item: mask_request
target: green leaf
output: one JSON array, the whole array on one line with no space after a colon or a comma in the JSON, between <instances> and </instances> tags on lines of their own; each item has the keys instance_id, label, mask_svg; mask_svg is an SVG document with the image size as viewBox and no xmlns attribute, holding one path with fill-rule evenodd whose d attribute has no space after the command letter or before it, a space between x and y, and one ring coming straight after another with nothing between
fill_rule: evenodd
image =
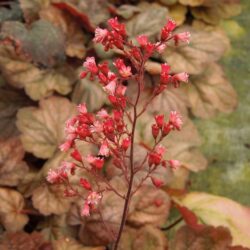
<instances>
[{"instance_id":1,"label":"green leaf","mask_svg":"<svg viewBox=\"0 0 250 250\"><path fill-rule=\"evenodd\" d=\"M22 16L22 13L19 4L14 2L8 2L9 8L1 7L0 12L0 21L1 23L5 21L14 20L21 20Z\"/></svg>"},{"instance_id":2,"label":"green leaf","mask_svg":"<svg viewBox=\"0 0 250 250\"><path fill-rule=\"evenodd\" d=\"M28 30L23 23L14 21L4 22L2 26L0 36L2 40L12 40L18 51L22 53L26 56L33 62L37 64L42 64L43 66L50 67L56 65L60 62L64 61L65 57L64 51L65 45L65 38L63 34L60 29L59 29L49 22L45 20L40 20L33 23Z\"/></svg>"},{"instance_id":3,"label":"green leaf","mask_svg":"<svg viewBox=\"0 0 250 250\"><path fill-rule=\"evenodd\" d=\"M44 159L49 158L54 154L56 150L59 145L63 140L64 136L64 131L65 121L71 117L75 112L75 105L69 102L66 98L56 97L51 97L41 101L38 108L34 107L29 107L20 109L17 115L17 126L21 133L21 139L24 146L25 150L32 153L36 156Z\"/></svg>"},{"instance_id":4,"label":"green leaf","mask_svg":"<svg viewBox=\"0 0 250 250\"><path fill-rule=\"evenodd\" d=\"M250 208L241 205L229 199L204 193L193 192L186 195L176 202L179 204L186 207L196 214L202 223L209 225L216 226L214 227L221 226L226 227L230 230L233 240L232 245L241 245L245 247L250 247L250 227L249 223L250 217Z\"/></svg>"},{"instance_id":5,"label":"green leaf","mask_svg":"<svg viewBox=\"0 0 250 250\"><path fill-rule=\"evenodd\" d=\"M14 190L5 188L0 188L0 198L1 202L0 211L0 221L3 225L7 231L14 232L21 230L27 224L28 220L28 216L22 213L25 203L24 205L24 200L22 195L18 192Z\"/></svg>"},{"instance_id":6,"label":"green leaf","mask_svg":"<svg viewBox=\"0 0 250 250\"><path fill-rule=\"evenodd\" d=\"M50 22L56 27L60 29L63 33L65 37L65 46L66 46L65 50L67 55L71 57L76 57L82 60L85 55L86 51L86 49L84 45L85 41L85 37L81 27L79 23L69 14L64 11L59 9L52 6L43 9L38 13L41 18Z\"/></svg>"},{"instance_id":7,"label":"green leaf","mask_svg":"<svg viewBox=\"0 0 250 250\"><path fill-rule=\"evenodd\" d=\"M21 142L18 137L13 137L6 140L0 140L0 185L7 186L16 186L27 172L28 168L27 164L23 160L23 159L25 152L21 143Z\"/></svg>"}]
</instances>

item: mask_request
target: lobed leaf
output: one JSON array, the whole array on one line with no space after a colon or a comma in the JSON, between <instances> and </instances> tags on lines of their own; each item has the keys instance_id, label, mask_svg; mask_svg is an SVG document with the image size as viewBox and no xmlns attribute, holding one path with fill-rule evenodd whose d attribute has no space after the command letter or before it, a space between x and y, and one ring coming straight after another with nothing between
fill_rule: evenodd
<instances>
[{"instance_id":1,"label":"lobed leaf","mask_svg":"<svg viewBox=\"0 0 250 250\"><path fill-rule=\"evenodd\" d=\"M21 133L21 139L24 146L25 150L32 153L37 157L45 159L51 157L55 152L60 143L63 141L64 135L64 125L67 119L68 119L74 114L75 110L75 105L69 102L68 99L60 97L51 97L41 101L38 108L34 107L29 107L20 109L17 115L17 126Z\"/></svg>"}]
</instances>

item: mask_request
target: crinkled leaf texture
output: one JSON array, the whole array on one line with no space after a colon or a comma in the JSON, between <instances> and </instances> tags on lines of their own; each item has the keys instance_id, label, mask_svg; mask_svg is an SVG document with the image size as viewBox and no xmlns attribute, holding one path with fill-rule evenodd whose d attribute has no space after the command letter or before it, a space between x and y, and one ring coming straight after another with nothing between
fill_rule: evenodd
<instances>
[{"instance_id":1,"label":"crinkled leaf texture","mask_svg":"<svg viewBox=\"0 0 250 250\"><path fill-rule=\"evenodd\" d=\"M210 31L199 30L188 26L183 26L175 32L189 31L191 34L191 41L189 45L171 46L173 45L168 46L168 47L162 55L163 60L167 62L171 67L172 71L177 73L181 72L185 72L196 75L201 74L207 67L211 63L219 60L229 48L229 41L227 37L224 33L212 30Z\"/></svg>"},{"instance_id":2,"label":"crinkled leaf texture","mask_svg":"<svg viewBox=\"0 0 250 250\"><path fill-rule=\"evenodd\" d=\"M15 124L16 122L16 114L18 110L19 109L29 104L29 100L25 96L18 92L13 90L6 89L0 88L0 139L4 140L17 135L19 134Z\"/></svg>"},{"instance_id":3,"label":"crinkled leaf texture","mask_svg":"<svg viewBox=\"0 0 250 250\"><path fill-rule=\"evenodd\" d=\"M85 37L80 25L78 23L72 16L64 11L54 7L55 6L50 6L50 7L42 9L39 14L41 18L50 22L57 27L62 31L65 37L65 46L66 46L65 50L67 55L71 57L76 57L80 59L84 57L86 50L85 46L84 45L85 41Z\"/></svg>"},{"instance_id":4,"label":"crinkled leaf texture","mask_svg":"<svg viewBox=\"0 0 250 250\"><path fill-rule=\"evenodd\" d=\"M185 87L191 108L192 113L196 116L203 118L210 118L214 116L219 112L229 113L236 109L237 103L237 95L235 91L231 85L226 78L222 69L218 64L214 63L209 65L206 70L202 74L197 76L195 75L190 77L190 85Z\"/></svg>"},{"instance_id":5,"label":"crinkled leaf texture","mask_svg":"<svg viewBox=\"0 0 250 250\"><path fill-rule=\"evenodd\" d=\"M7 186L16 186L27 172L28 172L28 165L23 160L23 159L25 152L23 148L22 144L19 138L17 137L13 137L6 140L0 140L0 185Z\"/></svg>"},{"instance_id":6,"label":"crinkled leaf texture","mask_svg":"<svg viewBox=\"0 0 250 250\"><path fill-rule=\"evenodd\" d=\"M30 234L22 231L21 232L11 233L4 233L0 238L0 249L7 250L29 250L46 249L50 250L52 246L49 242L45 242L41 233L35 232L35 231Z\"/></svg>"},{"instance_id":7,"label":"crinkled leaf texture","mask_svg":"<svg viewBox=\"0 0 250 250\"><path fill-rule=\"evenodd\" d=\"M56 65L59 62L63 61L65 58L64 47L65 49L65 39L64 35L60 29L59 29L51 23L45 20L40 20L33 23L28 30L23 23L15 21L4 22L1 28L0 38L3 40L9 40L13 42L18 52L24 54L33 62L37 64L41 64L47 67Z\"/></svg>"},{"instance_id":8,"label":"crinkled leaf texture","mask_svg":"<svg viewBox=\"0 0 250 250\"><path fill-rule=\"evenodd\" d=\"M84 79L80 80L79 80L75 86L73 91L72 94L71 98L73 102L78 104L81 103L86 103L89 112L92 112L97 110L101 108L103 105L108 103L108 101L105 93L102 88L100 83L96 80L92 81L87 78ZM80 72L80 70L77 71Z\"/></svg>"},{"instance_id":9,"label":"crinkled leaf texture","mask_svg":"<svg viewBox=\"0 0 250 250\"><path fill-rule=\"evenodd\" d=\"M192 229L188 226L182 226L177 232L171 245L171 250L203 250L207 249L220 250L228 250L232 242L232 238L228 229L223 227L218 227L206 226L200 231L196 231Z\"/></svg>"},{"instance_id":10,"label":"crinkled leaf texture","mask_svg":"<svg viewBox=\"0 0 250 250\"><path fill-rule=\"evenodd\" d=\"M63 141L64 135L64 128L66 120L73 116L75 112L75 105L71 104L68 99L60 97L49 97L51 98L41 100L38 108L34 107L29 107L20 109L17 115L17 126L21 133L21 139L23 144L26 151L33 153L37 157L45 159L51 157L55 152L59 145Z\"/></svg>"},{"instance_id":11,"label":"crinkled leaf texture","mask_svg":"<svg viewBox=\"0 0 250 250\"><path fill-rule=\"evenodd\" d=\"M67 64L51 69L41 69L30 63L24 58L16 54L12 47L8 46L0 46L0 68L4 77L9 84L17 88L24 88L26 93L31 99L36 101L42 98L49 96L55 91L63 95L67 94L71 91L72 85L75 80L75 74L72 69Z\"/></svg>"},{"instance_id":12,"label":"crinkled leaf texture","mask_svg":"<svg viewBox=\"0 0 250 250\"><path fill-rule=\"evenodd\" d=\"M186 207L195 213L202 223L207 225L218 226L222 226L226 227L230 230L233 240L232 245L241 245L245 247L250 247L250 226L249 222L250 218L250 208L241 205L229 199L204 193L193 192L188 194L181 199L176 201L181 205Z\"/></svg>"},{"instance_id":13,"label":"crinkled leaf texture","mask_svg":"<svg viewBox=\"0 0 250 250\"><path fill-rule=\"evenodd\" d=\"M137 229L132 228L128 227L125 227L125 229L122 235L120 244L118 248L120 250L139 250L137 249L146 250L164 250L168 249L168 243L166 237L162 231L157 228L150 225L148 225Z\"/></svg>"},{"instance_id":14,"label":"crinkled leaf texture","mask_svg":"<svg viewBox=\"0 0 250 250\"><path fill-rule=\"evenodd\" d=\"M22 228L27 224L28 220L28 215L21 213L24 208L25 202L23 196L18 192L12 189L2 188L0 188L0 198L1 202L0 211L0 221L7 231L14 232L24 229Z\"/></svg>"}]
</instances>

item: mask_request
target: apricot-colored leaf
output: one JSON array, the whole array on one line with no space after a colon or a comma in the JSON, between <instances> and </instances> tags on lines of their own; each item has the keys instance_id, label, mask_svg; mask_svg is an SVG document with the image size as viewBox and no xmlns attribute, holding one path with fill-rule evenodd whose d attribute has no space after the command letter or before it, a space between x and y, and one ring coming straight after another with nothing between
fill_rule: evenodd
<instances>
[{"instance_id":1,"label":"apricot-colored leaf","mask_svg":"<svg viewBox=\"0 0 250 250\"><path fill-rule=\"evenodd\" d=\"M1 236L0 241L0 249L7 250L34 250L41 249L52 250L52 246L50 242L45 242L43 238L41 233L36 232L32 232L31 234L21 231L22 232L10 233L5 233Z\"/></svg>"},{"instance_id":2,"label":"apricot-colored leaf","mask_svg":"<svg viewBox=\"0 0 250 250\"><path fill-rule=\"evenodd\" d=\"M23 160L23 159L25 152L21 143L21 142L18 137L13 137L6 140L0 140L0 185L9 186L16 186L27 172L28 168L27 164Z\"/></svg>"},{"instance_id":3,"label":"apricot-colored leaf","mask_svg":"<svg viewBox=\"0 0 250 250\"><path fill-rule=\"evenodd\" d=\"M33 205L37 210L44 215L57 214L57 215L62 214L68 211L70 207L71 200L68 198L64 197L63 193L64 187L62 186L51 185L46 183L43 183L33 191L32 195L32 199Z\"/></svg>"},{"instance_id":4,"label":"apricot-colored leaf","mask_svg":"<svg viewBox=\"0 0 250 250\"><path fill-rule=\"evenodd\" d=\"M51 69L41 69L30 63L16 54L12 47L0 46L0 68L4 77L9 84L17 88L24 88L28 96L32 99L37 101L42 98L49 96L55 91L63 95L68 94L71 90L71 86L75 79L75 75L70 67L66 65Z\"/></svg>"},{"instance_id":5,"label":"apricot-colored leaf","mask_svg":"<svg viewBox=\"0 0 250 250\"><path fill-rule=\"evenodd\" d=\"M211 62L214 62L219 60L229 47L229 41L225 34L221 32L217 31L204 31L193 28L189 26L184 26L175 32L179 32L185 29L185 31L190 31L191 35L191 41L189 45L174 46L169 46L165 51L162 56L163 60L164 60L170 64L173 72L186 72L190 74L199 74L203 72Z\"/></svg>"},{"instance_id":6,"label":"apricot-colored leaf","mask_svg":"<svg viewBox=\"0 0 250 250\"><path fill-rule=\"evenodd\" d=\"M133 224L139 226L150 224L156 226L162 226L165 222L169 214L170 206L170 199L168 195L163 191L154 187L148 186L143 186L133 198L133 202L135 207L133 212L129 214L128 221Z\"/></svg>"},{"instance_id":7,"label":"apricot-colored leaf","mask_svg":"<svg viewBox=\"0 0 250 250\"><path fill-rule=\"evenodd\" d=\"M24 146L25 150L32 153L36 156L45 159L51 157L55 152L59 145L63 141L64 135L64 131L65 121L71 117L75 112L75 105L69 102L68 99L60 97L51 97L41 101L39 107L29 107L20 109L17 115L17 126L21 133L21 139Z\"/></svg>"},{"instance_id":8,"label":"apricot-colored leaf","mask_svg":"<svg viewBox=\"0 0 250 250\"><path fill-rule=\"evenodd\" d=\"M232 245L241 245L244 247L250 247L250 228L249 224L250 216L250 208L241 205L231 200L226 198L208 194L204 193L193 192L186 195L181 199L177 200L178 204L186 207L194 213L199 219L203 224L215 226L215 227L220 226L226 227L230 230L233 240Z\"/></svg>"},{"instance_id":9,"label":"apricot-colored leaf","mask_svg":"<svg viewBox=\"0 0 250 250\"><path fill-rule=\"evenodd\" d=\"M187 226L182 226L177 232L173 241L171 245L171 249L174 250L203 250L207 249L220 250L228 250L232 242L232 238L228 229L223 227L219 227L205 226L202 230L198 232L194 230Z\"/></svg>"},{"instance_id":10,"label":"apricot-colored leaf","mask_svg":"<svg viewBox=\"0 0 250 250\"><path fill-rule=\"evenodd\" d=\"M7 231L14 232L21 230L27 223L28 221L28 217L27 215L22 213L25 203L24 205L24 200L22 195L18 192L12 189L2 188L0 188L0 198L1 202L0 211L0 221L3 225Z\"/></svg>"},{"instance_id":11,"label":"apricot-colored leaf","mask_svg":"<svg viewBox=\"0 0 250 250\"><path fill-rule=\"evenodd\" d=\"M219 65L214 63L209 65L205 72L200 75L190 77L190 85L186 89L190 104L191 104L191 110L194 115L203 118L210 118L214 116L219 112L223 112L228 113L232 112L237 106L237 95L235 91L231 85L226 78L223 71Z\"/></svg>"},{"instance_id":12,"label":"apricot-colored leaf","mask_svg":"<svg viewBox=\"0 0 250 250\"><path fill-rule=\"evenodd\" d=\"M101 246L99 247L88 247L83 245L74 239L72 238L62 238L56 241L53 241L53 249L56 250L105 250L106 248Z\"/></svg>"},{"instance_id":13,"label":"apricot-colored leaf","mask_svg":"<svg viewBox=\"0 0 250 250\"><path fill-rule=\"evenodd\" d=\"M224 0L226 1L216 1L216 3L211 6L205 7L201 7L193 8L191 11L194 17L198 19L200 19L206 22L214 25L219 23L222 19L226 19L240 14L242 9L241 5L239 0L232 0L234 1L228 0Z\"/></svg>"},{"instance_id":14,"label":"apricot-colored leaf","mask_svg":"<svg viewBox=\"0 0 250 250\"><path fill-rule=\"evenodd\" d=\"M95 111L101 108L104 104L108 103L108 101L105 93L102 88L101 84L97 81L92 81L87 78L84 79L80 80L79 80L75 86L75 87L72 93L72 97L71 98L73 102L77 104L82 103L86 103L87 106L89 111Z\"/></svg>"}]
</instances>

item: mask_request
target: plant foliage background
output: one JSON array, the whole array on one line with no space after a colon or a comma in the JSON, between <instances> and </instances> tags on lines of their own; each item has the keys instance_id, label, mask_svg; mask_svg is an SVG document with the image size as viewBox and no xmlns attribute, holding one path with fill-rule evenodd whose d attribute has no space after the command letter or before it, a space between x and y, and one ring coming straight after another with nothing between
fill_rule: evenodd
<instances>
[{"instance_id":1,"label":"plant foliage background","mask_svg":"<svg viewBox=\"0 0 250 250\"><path fill-rule=\"evenodd\" d=\"M0 2L0 20L1 24L0 41L0 202L0 249L49 249L90 250L105 249L109 241L108 237L98 218L81 219L78 212L78 201L63 198L60 188L48 185L45 180L48 169L56 167L69 156L58 151L58 146L64 138L64 123L75 111L75 104L86 102L91 111L110 105L98 84L85 80L79 80L79 74L84 56L95 55L101 60L111 61L119 55L117 50L107 53L100 47L92 43L93 33L95 27L104 23L111 15L116 15L127 24L128 33L132 41L138 34L148 34L153 41L168 17L175 19L180 29L190 30L192 37L190 47L168 48L161 57L153 58L147 65L147 88L144 94L145 99L160 75L160 62L169 62L174 72L187 71L190 75L190 84L179 89L170 89L154 101L150 110L138 125L137 141L138 145L137 156L139 160L142 149L139 144L142 139L150 145L150 121L157 110L167 113L171 110L178 110L184 117L184 127L181 133L173 135L166 143L169 157L178 159L183 165L179 170L163 175L168 184L161 190L155 190L148 186L138 196L128 220L127 226L120 249L166 249L168 244L169 249L205 249L206 244L211 244L211 249L228 249L231 244L250 247L249 227L243 222L250 220L250 209L242 205L250 205L248 192L250 184L249 155L250 142L249 119L249 63L248 54L249 48L248 17L250 5L248 1L228 0L184 0L132 1L72 0L67 1L47 0L21 0L17 1ZM168 225L178 217L176 210L170 208L170 199L176 199L177 195L188 191L201 191L188 193L179 203L195 213L200 223L207 225L205 231L199 233L182 222L173 230L167 232L159 229ZM113 225L119 222L117 218L117 209L122 209L111 196L104 205L104 217L108 224ZM107 173L119 187L119 178L107 165ZM160 196L164 201L163 206L157 207L154 202ZM129 94L133 96L133 83L128 83ZM220 196L228 197L242 204L236 203ZM94 150L85 146L84 151ZM225 214L225 210L230 207L229 212ZM208 191L211 195L200 192ZM195 225L187 220L188 225Z\"/></svg>"}]
</instances>

